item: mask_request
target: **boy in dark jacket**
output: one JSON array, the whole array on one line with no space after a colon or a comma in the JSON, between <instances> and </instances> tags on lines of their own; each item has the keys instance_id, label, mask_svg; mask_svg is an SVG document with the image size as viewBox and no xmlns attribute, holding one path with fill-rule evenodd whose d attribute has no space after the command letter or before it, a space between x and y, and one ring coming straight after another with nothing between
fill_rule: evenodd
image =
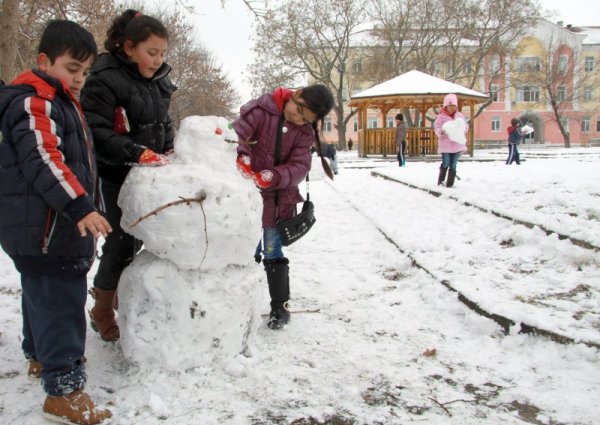
<instances>
[{"instance_id":1,"label":"boy in dark jacket","mask_svg":"<svg viewBox=\"0 0 600 425\"><path fill-rule=\"evenodd\" d=\"M505 164L509 165L515 162L520 166L520 160L519 153L517 147L521 142L524 136L521 130L521 122L516 118L511 118L511 126L507 128L508 136L508 141L509 153Z\"/></svg>"},{"instance_id":2,"label":"boy in dark jacket","mask_svg":"<svg viewBox=\"0 0 600 425\"><path fill-rule=\"evenodd\" d=\"M97 53L93 36L77 24L65 20L49 22L40 41L37 60L39 68L22 73L10 85L0 88L0 127L2 140L0 147L0 243L21 274L22 294L23 335L22 349L29 362L29 375L41 378L47 395L42 411L49 419L64 423L97 424L112 416L110 411L96 408L88 395L83 390L86 380L83 360L86 330L85 309L87 282L86 275L92 265L95 254L95 239L100 235L106 236L112 228L95 207L96 170L89 131L77 98Z\"/></svg>"}]
</instances>

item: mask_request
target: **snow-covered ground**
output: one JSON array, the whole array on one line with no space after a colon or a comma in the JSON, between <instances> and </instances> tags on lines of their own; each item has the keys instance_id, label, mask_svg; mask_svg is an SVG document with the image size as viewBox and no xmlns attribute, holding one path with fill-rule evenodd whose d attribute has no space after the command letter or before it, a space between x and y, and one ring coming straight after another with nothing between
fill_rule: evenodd
<instances>
[{"instance_id":1,"label":"snow-covered ground","mask_svg":"<svg viewBox=\"0 0 600 425\"><path fill-rule=\"evenodd\" d=\"M505 152L479 152L474 156L490 162L461 161L457 170L461 179L453 189L436 187L438 163L410 162L402 169L393 160L357 159L355 154L340 153L340 172L334 183L322 180L310 182L311 198L315 203L317 223L307 236L285 251L290 260L292 309L315 311L294 314L289 325L281 331L271 331L262 323L245 356L240 355L218 368L203 367L167 373L154 365L132 364L124 360L118 344L104 343L90 329L87 348L88 390L96 400L109 404L115 415L112 424L249 424L405 424L413 421L434 424L597 424L600 413L600 254L592 246L600 247L600 149L523 151L524 162L521 166L503 164ZM0 423L25 425L45 423L40 414L44 394L39 384L26 377L26 364L20 351L20 283L9 259L2 252L0 262ZM502 326L468 308L448 286L489 313L500 315L515 322L506 335ZM544 336L518 333L522 322L579 343L563 344ZM268 312L267 288L261 265L253 264L247 276L263 287L263 314ZM485 209L543 226L549 233L495 215ZM577 246L552 231L587 242L591 248ZM443 193L439 197L414 187Z\"/></svg>"}]
</instances>

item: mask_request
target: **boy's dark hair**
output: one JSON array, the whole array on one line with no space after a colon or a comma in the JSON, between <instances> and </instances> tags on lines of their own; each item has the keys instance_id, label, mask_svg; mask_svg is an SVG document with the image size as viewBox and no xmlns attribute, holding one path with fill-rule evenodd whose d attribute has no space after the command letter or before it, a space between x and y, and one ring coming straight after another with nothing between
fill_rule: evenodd
<instances>
[{"instance_id":1,"label":"boy's dark hair","mask_svg":"<svg viewBox=\"0 0 600 425\"><path fill-rule=\"evenodd\" d=\"M46 54L52 63L60 56L69 53L72 57L78 61L85 61L91 56L94 60L97 56L97 46L92 34L77 23L67 20L52 20L47 24L41 37L37 52Z\"/></svg>"},{"instance_id":2,"label":"boy's dark hair","mask_svg":"<svg viewBox=\"0 0 600 425\"><path fill-rule=\"evenodd\" d=\"M402 121L404 120L403 115L402 113L398 113L395 117L395 119Z\"/></svg>"},{"instance_id":3,"label":"boy's dark hair","mask_svg":"<svg viewBox=\"0 0 600 425\"><path fill-rule=\"evenodd\" d=\"M134 46L146 40L152 35L168 40L169 38L168 31L160 21L153 17L144 15L140 12L132 9L128 9L115 19L107 32L107 37L104 44L105 49L111 53L115 53L122 46L125 41L130 40Z\"/></svg>"}]
</instances>

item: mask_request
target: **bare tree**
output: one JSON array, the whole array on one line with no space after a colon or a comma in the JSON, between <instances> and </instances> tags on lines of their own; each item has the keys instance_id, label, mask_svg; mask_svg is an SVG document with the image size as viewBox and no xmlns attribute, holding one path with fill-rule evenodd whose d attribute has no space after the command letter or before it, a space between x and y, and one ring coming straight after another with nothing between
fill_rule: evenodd
<instances>
[{"instance_id":1,"label":"bare tree","mask_svg":"<svg viewBox=\"0 0 600 425\"><path fill-rule=\"evenodd\" d=\"M40 36L49 19L69 19L78 22L92 33L102 52L107 30L115 17L127 8L132 8L159 18L169 30L170 42L168 60L173 69L171 76L178 89L173 97L172 108L173 119L177 123L183 118L189 115L213 115L230 116L237 100L237 94L228 78L206 49L195 42L193 27L188 23L180 10L171 8L163 10L146 10L141 2L129 2L117 8L115 0L22 0L17 3L19 8L16 19L18 36L15 42L10 43L8 36L1 39L8 44L0 44L4 67L0 78L9 80L22 70L36 66L35 59ZM4 22L12 15L4 12L14 0L4 0L2 14L0 20ZM16 56L15 61L3 60L11 55ZM14 47L12 53L8 47Z\"/></svg>"},{"instance_id":2,"label":"bare tree","mask_svg":"<svg viewBox=\"0 0 600 425\"><path fill-rule=\"evenodd\" d=\"M371 0L371 18L374 24L373 34L381 42L380 53L370 57L374 61L370 68L391 73L378 76L380 82L412 69L423 71L469 87L477 89L483 79L490 96L489 101L480 106L476 114L480 114L492 101L491 84L499 84L504 87L506 67L502 63L492 69L485 67L485 60L493 54L502 59L509 56L514 49L515 44L535 22L534 17L538 16L538 6L535 0L432 0L425 2L414 0Z\"/></svg>"},{"instance_id":3,"label":"bare tree","mask_svg":"<svg viewBox=\"0 0 600 425\"><path fill-rule=\"evenodd\" d=\"M278 85L288 85L298 84L306 76L312 81L323 84L331 88L334 94L334 109L338 123L345 123L337 128L340 147L345 146L345 125L350 116L344 117L344 104L347 99L347 89L346 82L350 58L350 39L360 28L365 18L364 5L360 0L307 0L303 2L283 1L279 7L268 12L263 25L259 26L254 48L257 60L251 69L253 86L263 91L271 90Z\"/></svg>"},{"instance_id":4,"label":"bare tree","mask_svg":"<svg viewBox=\"0 0 600 425\"><path fill-rule=\"evenodd\" d=\"M575 111L579 103L585 101L586 91L598 86L600 82L597 73L585 72L583 64L578 56L578 50L581 40L575 40L577 36L571 33L565 33L558 35L554 35L545 41L543 47L543 55L539 58L539 62L518 65L514 79L516 84L539 88L539 99L533 99L550 105L552 121L556 123L563 137L565 147L570 148L570 134L567 124L569 118L576 116Z\"/></svg>"},{"instance_id":5,"label":"bare tree","mask_svg":"<svg viewBox=\"0 0 600 425\"><path fill-rule=\"evenodd\" d=\"M18 0L2 0L2 10L0 16L0 27L3 28L3 34L0 40L0 56L2 59L0 62L0 78L8 83L15 77L18 72L17 65L16 67L18 50L17 46L18 34L18 8L19 4Z\"/></svg>"}]
</instances>

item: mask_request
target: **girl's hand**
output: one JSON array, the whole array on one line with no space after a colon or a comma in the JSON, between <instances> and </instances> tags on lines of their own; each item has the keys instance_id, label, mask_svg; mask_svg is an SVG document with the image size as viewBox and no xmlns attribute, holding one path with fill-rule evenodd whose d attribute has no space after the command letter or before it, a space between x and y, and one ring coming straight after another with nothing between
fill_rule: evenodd
<instances>
[{"instance_id":1,"label":"girl's hand","mask_svg":"<svg viewBox=\"0 0 600 425\"><path fill-rule=\"evenodd\" d=\"M271 187L273 178L273 172L269 170L263 170L259 172L258 172L253 175L255 183L259 188L264 189Z\"/></svg>"},{"instance_id":2,"label":"girl's hand","mask_svg":"<svg viewBox=\"0 0 600 425\"><path fill-rule=\"evenodd\" d=\"M160 166L165 165L170 163L169 159L164 155L158 154L150 149L145 149L138 159L138 165L155 166Z\"/></svg>"},{"instance_id":3,"label":"girl's hand","mask_svg":"<svg viewBox=\"0 0 600 425\"><path fill-rule=\"evenodd\" d=\"M236 166L238 170L244 178L250 179L254 179L253 173L251 169L251 159L249 155L239 154L236 160Z\"/></svg>"}]
</instances>

